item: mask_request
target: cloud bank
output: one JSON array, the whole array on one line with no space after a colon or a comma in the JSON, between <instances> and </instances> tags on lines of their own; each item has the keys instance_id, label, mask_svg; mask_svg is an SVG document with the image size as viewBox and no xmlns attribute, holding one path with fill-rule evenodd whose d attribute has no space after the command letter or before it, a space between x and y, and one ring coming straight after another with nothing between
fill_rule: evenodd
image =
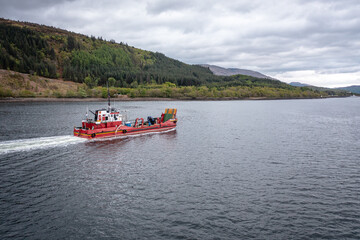
<instances>
[{"instance_id":1,"label":"cloud bank","mask_svg":"<svg viewBox=\"0 0 360 240\"><path fill-rule=\"evenodd\" d=\"M360 84L360 2L356 0L312 0L288 0L266 1L254 0L232 1L228 0L218 1L185 0L181 1L167 0L107 0L101 1L69 0L45 1L47 0L21 1L17 0L7 1L0 0L0 17L49 25L88 35L101 36L108 40L113 39L143 49L160 52L168 56L190 64L205 63L228 67L232 67L255 70L287 82L296 81L321 86L333 87Z\"/></svg>"}]
</instances>

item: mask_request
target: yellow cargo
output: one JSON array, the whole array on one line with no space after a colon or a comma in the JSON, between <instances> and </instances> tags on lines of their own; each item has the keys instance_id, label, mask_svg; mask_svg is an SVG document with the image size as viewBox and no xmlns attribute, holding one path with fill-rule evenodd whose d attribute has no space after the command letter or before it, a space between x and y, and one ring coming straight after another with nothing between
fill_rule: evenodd
<instances>
[{"instance_id":1,"label":"yellow cargo","mask_svg":"<svg viewBox=\"0 0 360 240\"><path fill-rule=\"evenodd\" d=\"M172 119L176 117L176 115L177 109L173 109L167 108L165 110L164 118L164 122L170 119Z\"/></svg>"}]
</instances>

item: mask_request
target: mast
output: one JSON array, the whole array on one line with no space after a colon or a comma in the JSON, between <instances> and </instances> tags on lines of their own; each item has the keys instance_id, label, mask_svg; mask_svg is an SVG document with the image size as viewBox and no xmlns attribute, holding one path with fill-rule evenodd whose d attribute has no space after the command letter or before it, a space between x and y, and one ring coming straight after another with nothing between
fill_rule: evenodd
<instances>
[{"instance_id":1,"label":"mast","mask_svg":"<svg viewBox=\"0 0 360 240\"><path fill-rule=\"evenodd\" d=\"M108 111L111 112L110 99L109 86L108 81L107 80L107 84L108 98Z\"/></svg>"}]
</instances>

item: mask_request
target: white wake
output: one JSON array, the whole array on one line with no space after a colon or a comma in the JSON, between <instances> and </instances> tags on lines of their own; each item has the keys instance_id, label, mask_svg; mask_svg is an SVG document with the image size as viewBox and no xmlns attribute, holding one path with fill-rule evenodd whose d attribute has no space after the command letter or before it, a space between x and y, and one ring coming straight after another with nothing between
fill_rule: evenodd
<instances>
[{"instance_id":1,"label":"white wake","mask_svg":"<svg viewBox=\"0 0 360 240\"><path fill-rule=\"evenodd\" d=\"M70 135L62 136L43 137L27 139L22 139L6 141L0 141L0 155L5 154L23 151L27 151L39 149L44 149L53 147L64 146L75 144L88 141L94 142L95 141L106 141L114 139L123 138L128 138L141 136L155 134L160 134L170 132L175 130L176 128L161 132L157 132L141 133L134 135L127 135L123 136L111 137L96 139L86 139L73 136Z\"/></svg>"},{"instance_id":2,"label":"white wake","mask_svg":"<svg viewBox=\"0 0 360 240\"><path fill-rule=\"evenodd\" d=\"M0 154L5 154L15 152L24 151L28 151L37 149L41 149L59 146L64 146L77 143L86 141L86 139L84 139L76 137L69 135L65 136L61 136L43 137L27 139L20 139L16 140L4 141L0 142Z\"/></svg>"}]
</instances>

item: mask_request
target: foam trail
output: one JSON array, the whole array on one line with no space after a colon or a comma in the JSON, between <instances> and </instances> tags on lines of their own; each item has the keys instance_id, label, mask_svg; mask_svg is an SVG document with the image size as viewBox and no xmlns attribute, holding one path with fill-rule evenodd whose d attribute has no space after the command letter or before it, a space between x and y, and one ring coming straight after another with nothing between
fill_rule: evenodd
<instances>
[{"instance_id":1,"label":"foam trail","mask_svg":"<svg viewBox=\"0 0 360 240\"><path fill-rule=\"evenodd\" d=\"M69 135L65 136L60 136L44 137L28 139L20 139L16 140L4 141L0 142L0 154L5 154L15 152L24 151L28 151L36 149L41 149L59 146L65 146L71 144L75 144L77 143L86 141L86 139L84 139L76 137Z\"/></svg>"}]
</instances>

